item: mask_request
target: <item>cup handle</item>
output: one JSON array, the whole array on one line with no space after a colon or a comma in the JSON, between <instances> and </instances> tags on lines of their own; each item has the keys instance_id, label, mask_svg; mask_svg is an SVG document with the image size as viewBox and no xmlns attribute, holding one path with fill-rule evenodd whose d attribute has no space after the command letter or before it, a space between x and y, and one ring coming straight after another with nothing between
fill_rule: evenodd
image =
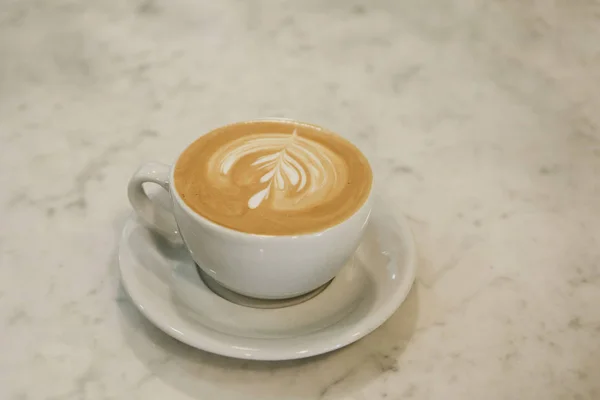
<instances>
[{"instance_id":1,"label":"cup handle","mask_svg":"<svg viewBox=\"0 0 600 400\"><path fill-rule=\"evenodd\" d=\"M130 180L128 186L128 194L129 200L135 212L145 226L159 234L171 242L181 242L178 227L173 214L173 206L171 198L166 204L159 205L157 200L158 196L150 198L144 189L142 184L150 182L157 184L170 194L170 167L164 164L155 162L151 162L141 166L134 174Z\"/></svg>"}]
</instances>

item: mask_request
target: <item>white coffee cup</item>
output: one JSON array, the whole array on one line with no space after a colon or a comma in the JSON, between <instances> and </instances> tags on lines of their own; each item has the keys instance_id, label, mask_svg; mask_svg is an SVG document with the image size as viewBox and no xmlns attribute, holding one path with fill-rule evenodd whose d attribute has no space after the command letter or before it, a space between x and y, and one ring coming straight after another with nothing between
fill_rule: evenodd
<instances>
[{"instance_id":1,"label":"white coffee cup","mask_svg":"<svg viewBox=\"0 0 600 400\"><path fill-rule=\"evenodd\" d=\"M147 227L169 239L179 234L194 260L203 271L226 288L244 295L264 299L282 299L302 295L315 289L331 280L348 261L356 251L370 217L372 192L367 200L352 216L338 224L318 232L286 236L274 236L254 234L237 231L217 224L196 213L184 202L175 188L173 176L174 168L160 163L149 163L142 166L133 176L128 185L128 195L134 210ZM172 215L168 215L149 198L141 185L148 182L156 183L169 193L171 198Z\"/></svg>"}]
</instances>

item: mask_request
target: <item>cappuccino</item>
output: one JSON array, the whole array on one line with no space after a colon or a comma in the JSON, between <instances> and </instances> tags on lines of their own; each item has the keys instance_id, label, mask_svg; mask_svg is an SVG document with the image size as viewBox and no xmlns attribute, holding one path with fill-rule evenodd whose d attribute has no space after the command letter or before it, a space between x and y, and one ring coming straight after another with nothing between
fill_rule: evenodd
<instances>
[{"instance_id":1,"label":"cappuccino","mask_svg":"<svg viewBox=\"0 0 600 400\"><path fill-rule=\"evenodd\" d=\"M366 158L353 144L341 137L318 126L299 122L279 120L260 120L233 124L214 130L199 138L184 151L175 165L174 174L174 187L183 200L192 210L216 224L242 232L266 235L291 235L318 232L338 224L353 215L366 201L370 193L372 184L372 171Z\"/></svg>"}]
</instances>

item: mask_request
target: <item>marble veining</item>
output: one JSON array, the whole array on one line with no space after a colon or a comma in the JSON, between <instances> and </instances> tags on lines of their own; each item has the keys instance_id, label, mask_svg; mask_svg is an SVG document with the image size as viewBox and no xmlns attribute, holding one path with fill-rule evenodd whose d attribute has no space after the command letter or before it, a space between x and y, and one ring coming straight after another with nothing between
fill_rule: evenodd
<instances>
[{"instance_id":1,"label":"marble veining","mask_svg":"<svg viewBox=\"0 0 600 400\"><path fill-rule=\"evenodd\" d=\"M361 1L109 0L99 2L22 0L2 2L0 9L0 295L0 398L9 400L156 399L416 399L493 399L594 400L600 398L600 126L600 2L593 0L542 2L505 1L469 2L385 0ZM145 160L172 161L186 144L208 129L234 121L266 116L292 117L326 126L356 142L371 159L376 176L389 182L388 195L395 209L409 216L421 257L417 282L406 303L385 325L358 343L335 353L304 361L265 363L232 360L190 349L159 332L136 311L120 287L114 251L128 209L125 188L129 175Z\"/></svg>"}]
</instances>

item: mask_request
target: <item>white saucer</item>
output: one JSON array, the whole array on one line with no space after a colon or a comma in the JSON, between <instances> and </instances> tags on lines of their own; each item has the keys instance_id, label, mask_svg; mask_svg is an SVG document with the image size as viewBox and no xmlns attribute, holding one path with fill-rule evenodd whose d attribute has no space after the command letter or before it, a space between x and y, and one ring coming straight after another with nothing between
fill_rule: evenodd
<instances>
[{"instance_id":1,"label":"white saucer","mask_svg":"<svg viewBox=\"0 0 600 400\"><path fill-rule=\"evenodd\" d=\"M213 293L199 276L195 265L184 248L169 244L148 231L133 218L127 221L120 243L119 260L122 282L136 306L154 324L169 335L191 346L210 352L237 358L264 360L282 360L309 357L338 349L360 339L378 327L390 317L406 298L415 278L416 256L412 235L404 218L397 218L383 212L385 206L376 203L367 233L354 257L322 292L304 302L279 308L254 308L232 303Z\"/></svg>"}]
</instances>

